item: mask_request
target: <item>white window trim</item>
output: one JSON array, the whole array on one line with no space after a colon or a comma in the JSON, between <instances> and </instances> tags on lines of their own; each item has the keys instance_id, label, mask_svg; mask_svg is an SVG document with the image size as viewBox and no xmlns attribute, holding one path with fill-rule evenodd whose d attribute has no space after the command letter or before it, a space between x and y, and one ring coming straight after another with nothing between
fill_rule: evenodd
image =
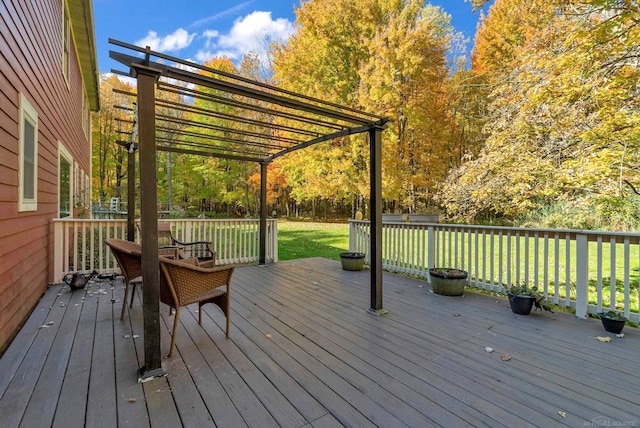
<instances>
[{"instance_id":1,"label":"white window trim","mask_svg":"<svg viewBox=\"0 0 640 428\"><path fill-rule=\"evenodd\" d=\"M69 182L69 218L73 217L73 178L74 173L73 169L74 161L72 155L60 141L58 141L58 169L59 167L61 158L64 158L69 164L70 173ZM58 172L58 213L60 213L60 184L61 186L60 180L59 169Z\"/></svg>"},{"instance_id":2,"label":"white window trim","mask_svg":"<svg viewBox=\"0 0 640 428\"><path fill-rule=\"evenodd\" d=\"M85 89L84 82L82 85L82 107L81 111L82 117L82 127L84 134L87 139L89 138L90 128L90 121L89 106L87 94Z\"/></svg>"},{"instance_id":3,"label":"white window trim","mask_svg":"<svg viewBox=\"0 0 640 428\"><path fill-rule=\"evenodd\" d=\"M19 124L19 161L18 165L19 171L18 206L18 212L29 211L37 211L38 181L38 113L28 101L25 96L21 92L20 97ZM34 199L28 199L24 198L23 194L25 174L24 167L24 145L25 141L24 130L24 121L29 121L34 129L34 169L33 173L34 189Z\"/></svg>"},{"instance_id":4,"label":"white window trim","mask_svg":"<svg viewBox=\"0 0 640 428\"><path fill-rule=\"evenodd\" d=\"M90 178L88 174L85 174L85 206L90 208L91 206L91 182Z\"/></svg>"},{"instance_id":5,"label":"white window trim","mask_svg":"<svg viewBox=\"0 0 640 428\"><path fill-rule=\"evenodd\" d=\"M62 49L61 54L61 61L62 73L68 89L70 90L71 57L71 22L66 0L62 0L61 33L61 45ZM65 45L68 48L65 55ZM67 24L65 27L65 21Z\"/></svg>"}]
</instances>

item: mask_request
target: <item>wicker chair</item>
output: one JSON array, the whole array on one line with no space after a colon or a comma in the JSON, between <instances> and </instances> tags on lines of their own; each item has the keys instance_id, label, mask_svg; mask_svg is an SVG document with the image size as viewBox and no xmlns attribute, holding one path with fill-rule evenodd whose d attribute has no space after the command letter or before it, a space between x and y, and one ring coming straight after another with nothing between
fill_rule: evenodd
<instances>
[{"instance_id":1,"label":"wicker chair","mask_svg":"<svg viewBox=\"0 0 640 428\"><path fill-rule=\"evenodd\" d=\"M120 320L124 319L128 295L129 286L132 285L131 300L131 307L133 304L133 297L135 290L135 286L142 283L142 268L141 264L142 248L139 244L121 239L108 239L104 242L111 250L119 266L124 277L125 287L125 291Z\"/></svg>"},{"instance_id":2,"label":"wicker chair","mask_svg":"<svg viewBox=\"0 0 640 428\"><path fill-rule=\"evenodd\" d=\"M215 261L215 253L209 241L203 241L185 242L177 240L173 237L169 223L165 221L158 221L158 238L160 246L176 246L181 248L180 255L183 259L197 258L199 262L207 261L214 265Z\"/></svg>"},{"instance_id":3,"label":"wicker chair","mask_svg":"<svg viewBox=\"0 0 640 428\"><path fill-rule=\"evenodd\" d=\"M171 260L163 258L160 263L162 275L160 287L160 300L175 310L175 315L172 333L172 338L168 357L171 356L174 348L180 311L180 307L198 302L199 308L199 323L202 323L202 306L207 303L213 303L219 306L226 318L226 337L229 338L230 296L230 282L235 266L207 267L197 266L197 259L177 260Z\"/></svg>"}]
</instances>

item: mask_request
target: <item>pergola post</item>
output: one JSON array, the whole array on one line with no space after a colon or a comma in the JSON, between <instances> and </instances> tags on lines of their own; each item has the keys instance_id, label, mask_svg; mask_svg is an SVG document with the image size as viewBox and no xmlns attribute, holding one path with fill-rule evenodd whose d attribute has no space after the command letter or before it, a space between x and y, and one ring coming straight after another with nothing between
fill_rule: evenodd
<instances>
[{"instance_id":1,"label":"pergola post","mask_svg":"<svg viewBox=\"0 0 640 428\"><path fill-rule=\"evenodd\" d=\"M155 121L155 86L161 71L142 65L132 65L137 82L137 95L140 174L141 228L142 246L144 250L142 255L143 297L144 342L144 366L139 369L139 381L143 382L152 378L167 375L161 366L160 317L159 305L160 289L159 284L160 280L158 252L157 209L157 177L156 154Z\"/></svg>"},{"instance_id":2,"label":"pergola post","mask_svg":"<svg viewBox=\"0 0 640 428\"><path fill-rule=\"evenodd\" d=\"M267 227L266 223L267 213L267 167L268 163L260 163L260 211L259 234L259 264L263 266L266 262L266 245Z\"/></svg>"},{"instance_id":3,"label":"pergola post","mask_svg":"<svg viewBox=\"0 0 640 428\"><path fill-rule=\"evenodd\" d=\"M135 152L133 149L133 141L128 153L127 178L127 188L128 192L127 197L127 240L132 242L135 241L135 201L136 179L135 156Z\"/></svg>"},{"instance_id":4,"label":"pergola post","mask_svg":"<svg viewBox=\"0 0 640 428\"><path fill-rule=\"evenodd\" d=\"M382 192L381 161L382 157L381 138L382 127L376 126L369 129L370 155L370 245L369 251L370 257L370 305L369 312L376 315L382 315L388 312L383 309L382 302L382 232Z\"/></svg>"}]
</instances>

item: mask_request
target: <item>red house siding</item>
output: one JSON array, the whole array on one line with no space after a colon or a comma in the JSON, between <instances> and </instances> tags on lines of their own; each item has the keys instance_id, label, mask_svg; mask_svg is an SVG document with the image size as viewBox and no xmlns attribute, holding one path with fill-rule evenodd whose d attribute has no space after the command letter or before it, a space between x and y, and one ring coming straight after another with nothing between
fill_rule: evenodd
<instances>
[{"instance_id":1,"label":"red house siding","mask_svg":"<svg viewBox=\"0 0 640 428\"><path fill-rule=\"evenodd\" d=\"M53 276L53 229L51 220L58 217L58 142L62 143L85 173L90 174L90 143L82 128L83 76L71 37L69 84L64 79L62 65L62 32L63 0L10 0L0 3L0 355L41 296ZM21 93L38 113L37 210L20 212L18 203L19 169L19 114ZM77 39L83 36L74 33Z\"/></svg>"}]
</instances>

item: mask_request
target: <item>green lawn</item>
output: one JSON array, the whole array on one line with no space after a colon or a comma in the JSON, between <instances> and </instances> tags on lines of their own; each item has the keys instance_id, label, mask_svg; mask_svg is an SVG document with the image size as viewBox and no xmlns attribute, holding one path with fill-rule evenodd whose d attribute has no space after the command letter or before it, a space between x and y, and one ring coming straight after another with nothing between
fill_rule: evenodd
<instances>
[{"instance_id":1,"label":"green lawn","mask_svg":"<svg viewBox=\"0 0 640 428\"><path fill-rule=\"evenodd\" d=\"M280 260L288 260L311 257L323 257L336 260L340 260L339 253L348 251L349 241L349 227L347 223L298 222L285 220L279 220L278 225L278 256Z\"/></svg>"}]
</instances>

